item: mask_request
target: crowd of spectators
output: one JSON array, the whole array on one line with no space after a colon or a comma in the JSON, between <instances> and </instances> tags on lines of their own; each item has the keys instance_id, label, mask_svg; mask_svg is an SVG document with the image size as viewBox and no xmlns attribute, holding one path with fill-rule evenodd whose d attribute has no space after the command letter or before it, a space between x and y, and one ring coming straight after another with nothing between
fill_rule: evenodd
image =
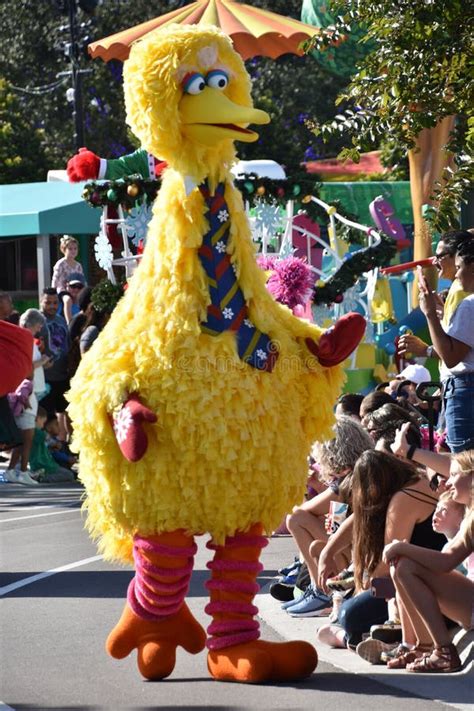
<instances>
[{"instance_id":1,"label":"crowd of spectators","mask_svg":"<svg viewBox=\"0 0 474 711\"><path fill-rule=\"evenodd\" d=\"M425 365L415 362L407 364L398 375L366 395L345 393L336 404L334 438L313 447L307 498L288 515L286 525L295 542L298 554L294 563L282 569L283 577L272 585L271 592L291 618L328 616L328 624L318 630L319 641L335 647L348 647L368 661L414 672L458 671L462 665L449 631L456 623L468 629L473 626L474 580L472 489L474 468L474 236L467 231L445 234L437 247L436 262L441 273L455 280L443 306L420 273L420 308L426 317L432 346L409 333L400 337L399 356L436 357L440 360L438 409L430 414L419 388L432 379ZM68 448L71 432L65 393L82 356L97 338L110 313L94 307L94 291L86 286L75 239L66 236L60 243L64 256L54 267L52 283L41 295L39 307L16 313L10 295L0 291L0 332L5 360L1 365L4 376L0 396L0 449L8 453L7 481L36 487L41 482L75 481L78 461ZM437 421L436 451L431 451L427 430Z\"/></svg>"},{"instance_id":2,"label":"crowd of spectators","mask_svg":"<svg viewBox=\"0 0 474 711\"><path fill-rule=\"evenodd\" d=\"M426 318L432 346L409 333L399 338L399 356L416 358L436 357L441 365L433 378L425 365L416 361L406 365L399 375L365 396L347 393L338 400L333 440L313 448L307 499L287 517L287 527L298 547L295 562L281 569L281 576L269 589L290 617L328 617L327 623L318 629L318 640L335 648L349 648L371 663L412 672L453 672L461 669L460 655L452 642L452 630L458 625L471 630L474 625L473 485L474 464L474 235L461 231L445 234L437 246L435 262L442 277L454 280L444 304L430 289L420 273L420 307ZM443 387L430 398L423 399L425 383L439 380ZM430 441L436 442L435 451L430 450ZM437 427L430 438L428 428Z\"/></svg>"},{"instance_id":3,"label":"crowd of spectators","mask_svg":"<svg viewBox=\"0 0 474 711\"><path fill-rule=\"evenodd\" d=\"M93 304L93 290L87 286L82 266L77 260L78 244L74 237L65 235L60 242L60 249L64 256L54 265L51 286L44 289L39 300L38 308L29 308L21 314L14 309L10 294L0 291L0 336L3 352L2 368L6 366L10 375L0 389L0 449L7 466L4 476L9 482L32 486L45 482L65 482L77 479L77 459L68 448L71 435L71 426L67 413L65 393L83 354L89 349L108 319L108 310L98 310Z\"/></svg>"}]
</instances>

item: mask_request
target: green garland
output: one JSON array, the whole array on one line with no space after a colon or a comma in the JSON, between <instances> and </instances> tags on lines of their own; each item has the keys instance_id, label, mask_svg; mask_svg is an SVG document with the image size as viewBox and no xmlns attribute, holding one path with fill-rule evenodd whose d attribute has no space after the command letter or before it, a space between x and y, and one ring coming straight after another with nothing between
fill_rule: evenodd
<instances>
[{"instance_id":1,"label":"green garland","mask_svg":"<svg viewBox=\"0 0 474 711\"><path fill-rule=\"evenodd\" d=\"M381 233L381 243L375 246L370 246L352 253L347 253L344 262L339 268L324 284L316 285L313 298L314 304L324 304L341 303L343 299L343 293L356 284L362 274L375 268L388 265L396 253L396 241Z\"/></svg>"},{"instance_id":2,"label":"green garland","mask_svg":"<svg viewBox=\"0 0 474 711\"><path fill-rule=\"evenodd\" d=\"M327 214L324 208L313 202L303 202L303 198L310 195L318 194L320 184L306 173L297 174L285 180L275 180L268 178L262 178L252 173L235 180L235 185L241 192L244 199L252 209L262 200L285 207L288 200L294 200L296 210L304 210L310 219L316 222L327 222ZM353 286L363 273L375 268L388 265L396 252L395 241L382 234L382 242L378 245L347 254L344 262L335 274L321 286L316 286L313 299L316 304L329 304L341 302L345 291ZM127 211L145 202L149 204L154 201L161 185L161 180L144 179L139 175L132 175L124 179L109 181L96 181L85 184L82 196L92 207L102 207L107 206L116 208L120 205ZM106 280L94 288L93 305L99 310L108 309L112 310L123 293L123 285L113 285ZM337 237L351 244L364 244L364 234L338 223L336 230ZM339 201L332 205L338 213L351 220L356 220L354 216L344 211Z\"/></svg>"},{"instance_id":3,"label":"green garland","mask_svg":"<svg viewBox=\"0 0 474 711\"><path fill-rule=\"evenodd\" d=\"M139 174L129 176L125 179L121 179L106 181L94 181L86 184L82 193L82 198L93 207L112 207L116 209L121 206L128 211L144 202L150 204L154 201L161 185L161 180L143 179Z\"/></svg>"},{"instance_id":4,"label":"green garland","mask_svg":"<svg viewBox=\"0 0 474 711\"><path fill-rule=\"evenodd\" d=\"M124 293L124 284L120 282L116 284L114 284L106 278L100 282L92 289L91 298L91 303L96 311L112 313L112 312Z\"/></svg>"},{"instance_id":5,"label":"green garland","mask_svg":"<svg viewBox=\"0 0 474 711\"><path fill-rule=\"evenodd\" d=\"M276 180L258 176L254 173L246 174L233 182L251 208L256 207L261 200L285 208L289 200L295 200L295 211L303 210L313 222L326 223L328 214L322 207L313 202L303 203L303 198L308 195L319 195L320 183L303 171L301 171L284 180ZM128 211L142 203L150 204L154 201L161 185L161 179L144 179L139 175L131 175L126 178L108 181L94 181L86 184L82 194L83 199L93 207L112 207L116 208L120 205ZM362 243L359 234L347 227L338 228L338 237L352 244ZM357 218L344 210L339 201L335 201L334 206L339 213L348 219L353 221Z\"/></svg>"}]
</instances>

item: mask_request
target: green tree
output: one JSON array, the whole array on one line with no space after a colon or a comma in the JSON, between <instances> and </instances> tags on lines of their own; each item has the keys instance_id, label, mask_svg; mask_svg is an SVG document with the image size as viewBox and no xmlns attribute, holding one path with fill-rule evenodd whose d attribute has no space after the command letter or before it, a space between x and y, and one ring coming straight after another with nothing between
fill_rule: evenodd
<instances>
[{"instance_id":1,"label":"green tree","mask_svg":"<svg viewBox=\"0 0 474 711\"><path fill-rule=\"evenodd\" d=\"M0 5L0 39L3 51L0 57L0 73L15 89L23 125L29 126L31 138L40 130L41 149L38 153L38 168L35 179L45 179L47 170L63 166L74 152L72 106L66 99L66 89L71 86L70 76L57 76L71 68L64 45L68 42L68 17L58 11L59 3L54 0L4 0ZM256 144L239 146L240 154L246 158L266 157L292 167L301 161L336 152L342 144L339 136L326 146L308 130L304 122L307 114L315 112L321 121L332 118L335 95L344 85L343 81L335 79L311 58L286 55L276 61L265 58L250 59L248 67L253 79L255 103L271 113L273 123L261 131L261 141ZM121 0L104 0L92 17L79 9L77 23L87 25L80 30L83 46L79 60L80 66L89 72L83 76L83 97L86 146L105 157L115 157L134 149L135 142L126 126L122 86L122 63L117 61L106 63L88 58L86 43L112 34L172 10L184 4L183 0L136 0L132 3ZM301 5L300 0L255 0L254 5L298 18ZM24 131L22 143L25 152L34 153L34 145ZM31 180L31 175L20 168L12 178L18 181ZM38 91L30 91L35 87L43 87Z\"/></svg>"},{"instance_id":2,"label":"green tree","mask_svg":"<svg viewBox=\"0 0 474 711\"><path fill-rule=\"evenodd\" d=\"M30 122L26 119L21 100L11 89L5 79L0 78L0 184L15 183L20 179L32 182L41 180L45 164L45 158L43 146L44 132L40 129L32 128Z\"/></svg>"},{"instance_id":3,"label":"green tree","mask_svg":"<svg viewBox=\"0 0 474 711\"><path fill-rule=\"evenodd\" d=\"M360 152L376 146L381 139L388 137L409 151L413 163L422 148L419 138L423 131L432 131L453 116L457 116L455 128L450 135L445 149L454 156L455 169L449 167L444 171L445 185L434 186L440 207L433 213L435 229L444 229L453 224L458 214L460 199L465 199L468 186L472 183L474 161L468 145L472 138L472 122L470 134L468 119L473 110L472 54L473 5L462 0L360 0L356 3L346 0L334 0L329 4L336 19L334 27L337 36L350 33L352 25L368 27L363 40L373 42L374 47L359 65L356 73L337 101L344 107L333 121L318 128L324 137L337 133L350 137L352 145L342 151L341 156L357 160ZM325 43L324 37L308 43L308 50Z\"/></svg>"}]
</instances>

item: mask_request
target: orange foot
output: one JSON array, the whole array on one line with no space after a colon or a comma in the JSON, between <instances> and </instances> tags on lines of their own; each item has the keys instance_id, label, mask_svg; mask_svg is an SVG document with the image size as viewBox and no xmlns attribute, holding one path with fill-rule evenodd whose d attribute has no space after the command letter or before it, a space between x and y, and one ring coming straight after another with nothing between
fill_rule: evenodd
<instances>
[{"instance_id":1,"label":"orange foot","mask_svg":"<svg viewBox=\"0 0 474 711\"><path fill-rule=\"evenodd\" d=\"M196 654L204 650L206 639L206 633L194 617L185 603L177 614L157 621L149 621L141 619L133 613L127 603L118 623L109 635L106 644L106 650L113 658L122 659L129 655L137 647L138 655L137 663L140 672L145 679L156 680L162 679L170 675L175 666L177 646L181 646L191 654Z\"/></svg>"},{"instance_id":2,"label":"orange foot","mask_svg":"<svg viewBox=\"0 0 474 711\"><path fill-rule=\"evenodd\" d=\"M316 651L308 642L299 641L277 643L259 640L209 652L208 657L208 668L211 675L217 680L250 683L259 683L271 681L294 681L306 678L313 672L317 665L318 659Z\"/></svg>"}]
</instances>

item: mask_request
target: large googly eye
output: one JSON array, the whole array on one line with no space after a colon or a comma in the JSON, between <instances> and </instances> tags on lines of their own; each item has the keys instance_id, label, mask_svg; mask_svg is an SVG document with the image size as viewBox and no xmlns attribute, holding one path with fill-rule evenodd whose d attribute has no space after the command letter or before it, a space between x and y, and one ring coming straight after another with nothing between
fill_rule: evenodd
<instances>
[{"instance_id":1,"label":"large googly eye","mask_svg":"<svg viewBox=\"0 0 474 711\"><path fill-rule=\"evenodd\" d=\"M206 86L206 81L203 75L199 73L193 73L187 75L184 79L182 83L183 88L184 92L193 95L199 94L203 91Z\"/></svg>"},{"instance_id":2,"label":"large googly eye","mask_svg":"<svg viewBox=\"0 0 474 711\"><path fill-rule=\"evenodd\" d=\"M224 90L227 86L229 82L229 78L226 72L222 70L218 69L209 72L206 77L206 82L209 87L221 90Z\"/></svg>"}]
</instances>

